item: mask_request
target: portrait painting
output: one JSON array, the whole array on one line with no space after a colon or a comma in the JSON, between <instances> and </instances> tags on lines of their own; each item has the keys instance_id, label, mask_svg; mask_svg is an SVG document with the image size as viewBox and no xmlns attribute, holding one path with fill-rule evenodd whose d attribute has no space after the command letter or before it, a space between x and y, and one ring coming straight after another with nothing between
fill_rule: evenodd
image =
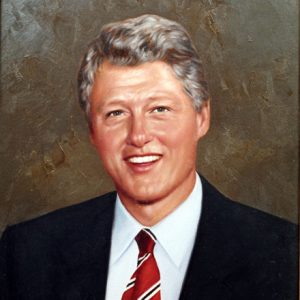
<instances>
[{"instance_id":1,"label":"portrait painting","mask_svg":"<svg viewBox=\"0 0 300 300\"><path fill-rule=\"evenodd\" d=\"M82 0L68 1L6 0L1 3L2 13L2 49L1 53L2 97L0 115L1 141L0 262L0 299L95 299L118 300L151 299L155 300L212 299L298 299L298 236L299 148L298 63L299 57L297 1L195 0Z\"/></svg>"}]
</instances>

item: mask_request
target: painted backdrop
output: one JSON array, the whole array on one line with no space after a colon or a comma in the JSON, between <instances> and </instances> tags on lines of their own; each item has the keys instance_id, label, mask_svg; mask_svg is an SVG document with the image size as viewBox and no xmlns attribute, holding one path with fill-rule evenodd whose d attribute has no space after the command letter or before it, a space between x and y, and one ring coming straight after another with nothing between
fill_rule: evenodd
<instances>
[{"instance_id":1,"label":"painted backdrop","mask_svg":"<svg viewBox=\"0 0 300 300\"><path fill-rule=\"evenodd\" d=\"M297 0L291 0L116 0L2 0L2 99L0 115L0 130L1 134L0 231L7 225L41 215L58 208L76 203L112 189L112 184L104 172L94 149L90 146L87 125L76 101L76 74L81 56L88 41L96 36L102 24L143 13L154 13L179 21L188 29L205 64L210 84L213 114L211 131L199 146L198 169L224 193L235 200L296 222L297 218L298 133L297 120L298 109L297 94L298 37Z\"/></svg>"}]
</instances>

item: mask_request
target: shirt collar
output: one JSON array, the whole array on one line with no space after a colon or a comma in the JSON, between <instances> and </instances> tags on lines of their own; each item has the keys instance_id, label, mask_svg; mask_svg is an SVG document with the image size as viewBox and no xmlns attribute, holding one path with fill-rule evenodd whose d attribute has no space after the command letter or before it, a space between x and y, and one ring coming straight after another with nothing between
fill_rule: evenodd
<instances>
[{"instance_id":1,"label":"shirt collar","mask_svg":"<svg viewBox=\"0 0 300 300\"><path fill-rule=\"evenodd\" d=\"M186 200L181 203L174 211L161 221L152 227L150 228L157 238L157 243L159 243L169 256L175 265L179 268L188 250L193 246L196 233L201 212L202 202L202 185L198 174L196 174L196 181L193 190ZM131 216L121 202L119 196L117 196L113 229L112 236L112 241L110 263L114 264L134 241L136 235L144 226Z\"/></svg>"}]
</instances>

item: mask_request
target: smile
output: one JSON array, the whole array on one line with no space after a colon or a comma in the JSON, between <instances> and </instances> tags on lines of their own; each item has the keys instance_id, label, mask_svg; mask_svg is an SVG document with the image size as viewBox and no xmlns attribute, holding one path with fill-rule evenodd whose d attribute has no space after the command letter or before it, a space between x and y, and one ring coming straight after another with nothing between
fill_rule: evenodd
<instances>
[{"instance_id":1,"label":"smile","mask_svg":"<svg viewBox=\"0 0 300 300\"><path fill-rule=\"evenodd\" d=\"M130 163L139 164L154 162L160 159L160 156L158 155L150 155L146 156L135 156L128 158L128 160Z\"/></svg>"}]
</instances>

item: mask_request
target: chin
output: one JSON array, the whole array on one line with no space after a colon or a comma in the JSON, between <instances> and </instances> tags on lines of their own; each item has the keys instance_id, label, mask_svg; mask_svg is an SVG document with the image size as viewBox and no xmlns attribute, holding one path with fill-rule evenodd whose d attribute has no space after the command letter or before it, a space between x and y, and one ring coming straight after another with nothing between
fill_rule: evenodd
<instances>
[{"instance_id":1,"label":"chin","mask_svg":"<svg viewBox=\"0 0 300 300\"><path fill-rule=\"evenodd\" d=\"M144 188L139 187L141 188L137 189L131 189L125 190L123 189L121 193L122 194L128 199L137 203L141 205L150 205L155 203L163 199L167 196L167 193L163 193L163 191L158 191L156 186L155 190L151 189L148 188L150 187Z\"/></svg>"},{"instance_id":2,"label":"chin","mask_svg":"<svg viewBox=\"0 0 300 300\"><path fill-rule=\"evenodd\" d=\"M136 200L136 203L140 205L141 206L150 206L154 204L160 200Z\"/></svg>"}]
</instances>

